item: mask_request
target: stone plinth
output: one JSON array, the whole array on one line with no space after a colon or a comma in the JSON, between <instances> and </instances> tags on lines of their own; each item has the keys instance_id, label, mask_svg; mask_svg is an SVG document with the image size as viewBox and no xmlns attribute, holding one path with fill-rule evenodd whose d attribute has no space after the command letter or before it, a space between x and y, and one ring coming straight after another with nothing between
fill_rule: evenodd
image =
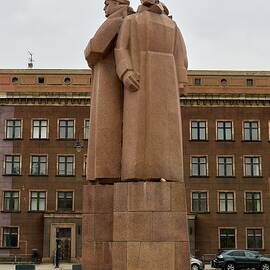
<instances>
[{"instance_id":1,"label":"stone plinth","mask_svg":"<svg viewBox=\"0 0 270 270\"><path fill-rule=\"evenodd\" d=\"M190 268L188 234L186 212L185 189L184 183L156 182L150 182L136 183L117 183L113 185L90 185L85 187L84 192L83 240L83 270L111 269L116 270L186 270Z\"/></svg>"}]
</instances>

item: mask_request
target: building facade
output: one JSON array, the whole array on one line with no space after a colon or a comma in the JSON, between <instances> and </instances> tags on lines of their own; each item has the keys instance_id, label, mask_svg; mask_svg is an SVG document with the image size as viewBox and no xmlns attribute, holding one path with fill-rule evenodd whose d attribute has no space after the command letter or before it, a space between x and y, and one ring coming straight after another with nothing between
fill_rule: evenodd
<instances>
[{"instance_id":1,"label":"building facade","mask_svg":"<svg viewBox=\"0 0 270 270\"><path fill-rule=\"evenodd\" d=\"M0 259L15 256L25 258L31 256L32 250L36 248L44 261L52 261L55 253L56 239L61 240L61 259L68 261L79 261L81 256L81 243L83 239L81 220L82 208L82 186L86 184L85 173L87 146L87 138L91 131L89 117L90 112L91 72L86 70L0 70L0 162L2 169L0 176ZM269 181L270 145L270 72L196 71L189 71L189 82L185 96L181 98L184 153L184 167L191 248L191 252L200 258L211 259L220 249L233 248L247 248L259 250L263 253L270 253L269 219L270 215Z\"/></svg>"}]
</instances>

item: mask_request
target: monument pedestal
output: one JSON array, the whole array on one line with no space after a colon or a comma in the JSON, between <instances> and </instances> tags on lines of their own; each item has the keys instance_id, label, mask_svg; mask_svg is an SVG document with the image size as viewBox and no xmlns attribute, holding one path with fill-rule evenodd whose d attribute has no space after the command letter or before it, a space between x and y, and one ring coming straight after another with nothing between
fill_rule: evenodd
<instances>
[{"instance_id":1,"label":"monument pedestal","mask_svg":"<svg viewBox=\"0 0 270 270\"><path fill-rule=\"evenodd\" d=\"M187 221L185 188L184 183L166 182L122 182L111 185L96 185L90 184L84 187L84 200L83 231L82 239L83 243L83 251L82 260L83 270L190 270L189 245Z\"/></svg>"}]
</instances>

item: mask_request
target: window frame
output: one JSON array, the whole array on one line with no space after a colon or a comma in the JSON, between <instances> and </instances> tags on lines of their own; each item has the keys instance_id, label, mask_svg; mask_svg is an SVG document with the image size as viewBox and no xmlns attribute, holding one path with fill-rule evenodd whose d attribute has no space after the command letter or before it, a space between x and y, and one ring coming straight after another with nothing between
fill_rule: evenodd
<instances>
[{"instance_id":1,"label":"window frame","mask_svg":"<svg viewBox=\"0 0 270 270\"><path fill-rule=\"evenodd\" d=\"M4 154L3 163L3 175L6 176L20 176L23 174L21 173L22 167L22 155L20 154L15 153L13 154ZM11 157L19 156L20 159L19 164L19 174L13 174L15 173L7 174L6 171L6 167L7 169L6 162L6 157L8 157L9 156L13 156ZM11 160L13 160L12 163L13 164L14 161L14 159ZM12 164L12 167L14 166Z\"/></svg>"},{"instance_id":2,"label":"window frame","mask_svg":"<svg viewBox=\"0 0 270 270\"><path fill-rule=\"evenodd\" d=\"M220 214L230 214L235 213L237 212L236 201L236 191L232 190L217 190L217 203L218 211L216 211ZM233 211L221 211L220 204L221 206L220 201L220 194L222 193L233 193ZM228 208L228 199L226 195L225 201L226 205L225 204L225 208Z\"/></svg>"},{"instance_id":3,"label":"window frame","mask_svg":"<svg viewBox=\"0 0 270 270\"><path fill-rule=\"evenodd\" d=\"M235 177L235 156L233 155L217 155L216 158L216 177L221 178L231 178ZM232 158L232 174L231 176L225 175L224 176L220 175L219 168L219 158Z\"/></svg>"},{"instance_id":4,"label":"window frame","mask_svg":"<svg viewBox=\"0 0 270 270\"><path fill-rule=\"evenodd\" d=\"M243 176L247 178L259 178L263 177L262 172L262 156L260 155L244 155L243 158ZM246 175L246 161L245 163L246 158L258 158L259 160L259 175L254 175L253 170L254 172L254 168L252 170L252 175ZM254 166L253 164L252 167L254 167Z\"/></svg>"},{"instance_id":5,"label":"window frame","mask_svg":"<svg viewBox=\"0 0 270 270\"><path fill-rule=\"evenodd\" d=\"M8 190L2 190L2 212L7 213L17 213L21 211L21 191L18 189L12 189ZM10 192L15 193L13 192L18 192L18 210L14 211L15 210L6 210L5 207L5 197L6 199L5 194L6 192ZM13 197L12 198L13 200Z\"/></svg>"},{"instance_id":6,"label":"window frame","mask_svg":"<svg viewBox=\"0 0 270 270\"><path fill-rule=\"evenodd\" d=\"M57 136L58 140L75 140L76 138L76 119L74 118L58 118L57 121ZM60 122L63 121L73 121L74 125L73 126L73 137L71 138L66 138L68 137L62 138L60 138ZM67 134L67 131L64 132Z\"/></svg>"},{"instance_id":7,"label":"window frame","mask_svg":"<svg viewBox=\"0 0 270 270\"><path fill-rule=\"evenodd\" d=\"M238 234L237 227L218 227L218 243L219 249L226 250L233 249L237 249L238 247ZM221 247L221 230L223 229L230 229L234 230L235 246L234 248L225 248Z\"/></svg>"},{"instance_id":8,"label":"window frame","mask_svg":"<svg viewBox=\"0 0 270 270\"><path fill-rule=\"evenodd\" d=\"M208 140L208 120L206 119L190 119L189 123L190 129L190 141L199 142L207 142ZM205 122L205 139L203 139L197 138L199 139L193 139L192 136L192 123L195 122Z\"/></svg>"},{"instance_id":9,"label":"window frame","mask_svg":"<svg viewBox=\"0 0 270 270\"><path fill-rule=\"evenodd\" d=\"M209 173L208 162L208 155L191 155L190 158L190 177L201 178L210 176L207 174ZM193 175L193 164L192 159L195 158L206 158L206 174L204 175Z\"/></svg>"},{"instance_id":10,"label":"window frame","mask_svg":"<svg viewBox=\"0 0 270 270\"><path fill-rule=\"evenodd\" d=\"M42 212L46 212L47 210L48 196L48 192L47 190L39 189L30 189L29 192L29 208L28 206L29 212L32 212L37 213ZM44 192L45 194L45 209L43 210L34 210L30 209L32 208L32 192L36 192L39 193ZM38 198L39 200L39 197Z\"/></svg>"},{"instance_id":11,"label":"window frame","mask_svg":"<svg viewBox=\"0 0 270 270\"><path fill-rule=\"evenodd\" d=\"M216 141L221 142L233 142L234 140L234 121L231 119L217 119L216 122ZM227 138L223 139L224 140L218 138L218 129L219 131L218 124L220 122L224 122L222 123L226 122L224 123L229 122L231 122L231 140L225 139ZM226 126L225 129L226 131ZM226 134L226 132L224 133ZM224 136L226 137L226 135Z\"/></svg>"},{"instance_id":12,"label":"window frame","mask_svg":"<svg viewBox=\"0 0 270 270\"><path fill-rule=\"evenodd\" d=\"M57 154L57 165L56 167L57 171L56 176L63 177L72 177L76 176L76 172L75 171L76 167L75 164L76 163L75 154ZM66 175L59 174L59 157L73 157L72 172L72 174L70 175L64 174ZM66 171L66 165L65 166L65 173ZM64 163L66 164L66 162Z\"/></svg>"},{"instance_id":13,"label":"window frame","mask_svg":"<svg viewBox=\"0 0 270 270\"><path fill-rule=\"evenodd\" d=\"M31 121L31 139L34 140L49 140L49 119L45 118L32 118ZM38 128L39 126L39 136L38 138L34 138L34 121L40 121L38 122L45 121L47 122L46 131L46 138L42 138L40 137L41 133L41 128L43 127L39 125Z\"/></svg>"},{"instance_id":14,"label":"window frame","mask_svg":"<svg viewBox=\"0 0 270 270\"><path fill-rule=\"evenodd\" d=\"M1 229L1 242L0 244L2 249L19 249L20 247L20 226L16 226L9 225L5 226L2 226ZM15 247L6 247L3 245L4 237L4 229L6 228L17 228L17 246Z\"/></svg>"},{"instance_id":15,"label":"window frame","mask_svg":"<svg viewBox=\"0 0 270 270\"><path fill-rule=\"evenodd\" d=\"M244 190L244 207L245 213L256 214L264 213L263 212L263 194L261 190ZM247 193L260 193L260 209L261 207L260 211L248 211L247 208Z\"/></svg>"},{"instance_id":16,"label":"window frame","mask_svg":"<svg viewBox=\"0 0 270 270\"><path fill-rule=\"evenodd\" d=\"M89 132L89 137L90 135L90 130L91 124L90 123L90 119L86 118L88 119L84 119L84 140L88 140L87 133L86 131L87 127L86 122L89 121L89 128L88 126Z\"/></svg>"},{"instance_id":17,"label":"window frame","mask_svg":"<svg viewBox=\"0 0 270 270\"><path fill-rule=\"evenodd\" d=\"M245 230L246 234L245 232L246 238L246 249L249 250L263 250L265 248L264 233L264 227L246 227ZM260 248L249 248L248 245L248 230L261 230L262 234L261 233L262 239L262 247Z\"/></svg>"},{"instance_id":18,"label":"window frame","mask_svg":"<svg viewBox=\"0 0 270 270\"><path fill-rule=\"evenodd\" d=\"M29 174L30 176L41 177L39 176L43 177L48 176L48 165L49 161L48 158L48 154L39 154L31 153L30 156L30 169L29 173L30 172ZM32 171L33 165L32 158L35 157L46 157L46 163L45 170L45 174L33 174ZM40 166L39 169L40 171Z\"/></svg>"},{"instance_id":19,"label":"window frame","mask_svg":"<svg viewBox=\"0 0 270 270\"><path fill-rule=\"evenodd\" d=\"M249 119L247 120L243 120L242 123L242 141L245 142L260 142L261 140L261 127L260 120L253 119ZM244 126L246 122L253 123L253 122L257 122L258 124L258 131L257 136L258 134L258 138L257 140L253 140L252 138L248 140L246 139L245 138L245 128ZM249 136L253 137L252 136L252 131L251 134L249 130Z\"/></svg>"},{"instance_id":20,"label":"window frame","mask_svg":"<svg viewBox=\"0 0 270 270\"><path fill-rule=\"evenodd\" d=\"M10 119L5 119L5 140L22 140L23 138L23 119L17 118L8 118ZM20 137L18 138L8 138L7 134L8 128L8 124L7 126L8 121L20 121L21 125L20 126Z\"/></svg>"},{"instance_id":21,"label":"window frame","mask_svg":"<svg viewBox=\"0 0 270 270\"><path fill-rule=\"evenodd\" d=\"M190 203L191 209L191 213L195 213L200 214L208 213L210 212L209 209L209 191L207 190L191 190L190 193L190 197L191 205ZM207 207L206 211L194 211L193 208L193 193L205 193L207 194L206 203L206 207Z\"/></svg>"},{"instance_id":22,"label":"window frame","mask_svg":"<svg viewBox=\"0 0 270 270\"><path fill-rule=\"evenodd\" d=\"M65 189L58 190L57 188L56 193L56 212L60 212L63 213L74 212L75 210L75 190ZM60 192L67 193L72 193L72 210L70 211L69 209L68 211L66 210L67 211L59 210L58 208L59 204L58 199L58 195Z\"/></svg>"}]
</instances>

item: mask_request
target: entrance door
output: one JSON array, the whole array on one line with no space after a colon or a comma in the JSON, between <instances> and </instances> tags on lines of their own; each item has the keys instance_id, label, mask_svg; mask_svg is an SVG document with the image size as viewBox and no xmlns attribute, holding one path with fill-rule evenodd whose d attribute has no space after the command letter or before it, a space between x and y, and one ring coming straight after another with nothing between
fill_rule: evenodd
<instances>
[{"instance_id":1,"label":"entrance door","mask_svg":"<svg viewBox=\"0 0 270 270\"><path fill-rule=\"evenodd\" d=\"M57 228L56 235L57 240L60 240L60 261L66 262L70 262L71 258L71 228Z\"/></svg>"}]
</instances>

